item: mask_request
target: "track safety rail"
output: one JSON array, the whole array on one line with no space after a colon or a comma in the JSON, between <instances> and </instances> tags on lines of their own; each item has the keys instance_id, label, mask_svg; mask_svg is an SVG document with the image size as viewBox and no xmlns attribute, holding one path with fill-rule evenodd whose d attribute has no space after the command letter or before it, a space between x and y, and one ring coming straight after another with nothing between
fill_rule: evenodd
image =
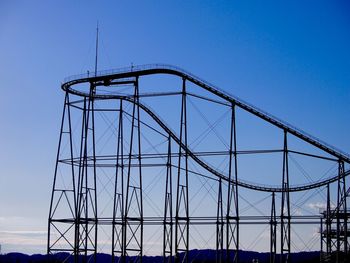
<instances>
[{"instance_id":1,"label":"track safety rail","mask_svg":"<svg viewBox=\"0 0 350 263\"><path fill-rule=\"evenodd\" d=\"M70 76L64 79L64 83L62 84L62 88L65 89L69 86L73 85L80 80L92 79L102 77L118 75L129 73L133 73L136 75L142 75L142 72L158 70L173 71L175 74L180 75L186 78L190 81L208 90L221 97L258 116L300 138L307 141L344 161L350 164L350 154L347 153L335 147L288 123L271 114L266 112L255 106L227 92L187 71L179 67L166 64L146 64L144 65L140 65L108 70L99 71L95 74L87 73Z\"/></svg>"},{"instance_id":2,"label":"track safety rail","mask_svg":"<svg viewBox=\"0 0 350 263\"><path fill-rule=\"evenodd\" d=\"M89 94L72 88L72 86L79 83L101 81L108 77L109 80L114 79L129 78L132 76L140 76L154 74L172 74L180 76L197 85L207 90L233 104L238 106L278 127L315 146L349 164L350 164L350 155L335 147L278 118L227 92L204 80L187 71L175 66L164 64L148 64L144 65L134 66L116 69L99 71L95 74L87 73L75 75L65 78L62 85L62 89L80 96L89 96ZM298 185L290 186L289 191L300 191L322 186L335 181L340 177L346 176L350 174L350 169L341 175L337 175L324 180L314 182L307 185ZM237 184L244 187L261 191L269 191L282 192L282 188L269 185L254 184L240 179ZM149 107L139 102L140 107L146 112L168 132L177 143L181 143L177 136ZM181 145L184 150L188 151L189 155L211 173L226 180L229 178L222 172L220 172L209 166L184 145ZM119 97L129 101L135 103L132 96L127 96L117 95ZM101 95L102 99L110 95Z\"/></svg>"}]
</instances>

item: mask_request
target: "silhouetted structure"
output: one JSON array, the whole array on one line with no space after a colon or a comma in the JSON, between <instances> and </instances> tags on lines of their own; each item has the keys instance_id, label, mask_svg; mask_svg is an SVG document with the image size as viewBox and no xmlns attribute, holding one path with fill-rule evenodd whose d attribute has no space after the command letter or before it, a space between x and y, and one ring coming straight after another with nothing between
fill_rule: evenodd
<instances>
[{"instance_id":1,"label":"silhouetted structure","mask_svg":"<svg viewBox=\"0 0 350 263\"><path fill-rule=\"evenodd\" d=\"M238 252L242 234L241 227L247 225L265 225L270 227L270 262L291 262L292 225L320 224L321 261L329 261L333 257L339 262L348 260L349 247L347 198L350 190L346 186L347 166L350 162L350 156L292 126L225 92L181 69L165 65L145 65L112 71L96 72L95 76L81 75L71 77L62 84L65 96L48 226L48 253L67 252L75 256L75 262L79 261L80 256L89 256L90 261L96 261L99 243L105 244L100 248L111 252L113 262L141 262L146 251L145 246L157 245L164 258L164 262L189 262L190 240L203 239L202 246L213 246L216 250L216 262L240 262ZM327 210L320 215L297 215L291 211L291 195L327 187ZM243 197L239 193L245 189L261 192L270 202L267 215L244 215L239 205ZM280 186L247 182L244 177L259 171L258 179L265 173L278 175ZM270 137L260 130L239 130L249 124L240 121L237 114L252 118L272 131ZM324 163L337 165L337 173L325 178L317 171L318 178L311 178L304 170L319 169ZM147 82L147 77L171 75L169 84L163 90L152 88L158 82L167 85L161 77L153 82ZM309 180L300 184L291 182L299 169ZM337 194L336 207L332 209L330 188L336 184ZM272 147L258 148L253 141L261 135L260 147L273 138ZM258 168L260 157L273 155L273 160L262 164L263 171ZM145 237L149 238L158 233L162 233L162 238L145 244ZM215 245L210 243L211 237L202 237L211 231L215 234ZM305 158L305 168L301 167L295 159ZM146 105L145 100L155 103L156 110ZM276 209L276 197L280 198L280 207ZM192 231L204 226L203 231Z\"/></svg>"}]
</instances>

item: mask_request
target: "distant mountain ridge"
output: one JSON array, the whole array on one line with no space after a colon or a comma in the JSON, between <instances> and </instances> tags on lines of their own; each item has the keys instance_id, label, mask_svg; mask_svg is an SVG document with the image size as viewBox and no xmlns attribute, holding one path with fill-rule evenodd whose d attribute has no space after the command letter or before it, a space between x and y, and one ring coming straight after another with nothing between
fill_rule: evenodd
<instances>
[{"instance_id":1,"label":"distant mountain ridge","mask_svg":"<svg viewBox=\"0 0 350 263\"><path fill-rule=\"evenodd\" d=\"M50 256L46 255L36 254L32 255L28 255L14 252L3 255L0 255L0 263L42 263L46 262L57 263L62 262L68 258L65 262L70 263L74 263L74 258L67 253L58 253ZM216 262L216 250L206 249L208 250L189 250L189 262L196 263L212 263ZM243 251L239 251L239 258L241 263L250 263L254 262L265 263L269 263L270 257L269 253L265 252ZM320 251L313 251L311 252L300 252L291 254L291 263L307 263L319 262L320 258ZM163 256L143 256L143 263L159 263L163 262ZM102 263L111 262L112 257L108 254L100 253L96 255L97 259L97 263ZM279 254L276 257L276 262L279 262ZM235 253L231 250L231 256ZM129 263L129 260L125 261ZM83 258L81 256L81 261Z\"/></svg>"}]
</instances>

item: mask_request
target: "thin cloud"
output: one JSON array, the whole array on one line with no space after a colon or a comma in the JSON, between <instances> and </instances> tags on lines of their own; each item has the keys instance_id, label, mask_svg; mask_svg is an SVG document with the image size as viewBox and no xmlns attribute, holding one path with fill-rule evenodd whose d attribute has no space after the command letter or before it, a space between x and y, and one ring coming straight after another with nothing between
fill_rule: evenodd
<instances>
[{"instance_id":1,"label":"thin cloud","mask_svg":"<svg viewBox=\"0 0 350 263\"><path fill-rule=\"evenodd\" d=\"M6 235L23 236L45 236L47 235L47 231L37 230L31 230L19 231L15 230L17 231L0 231L0 234L2 235Z\"/></svg>"},{"instance_id":2,"label":"thin cloud","mask_svg":"<svg viewBox=\"0 0 350 263\"><path fill-rule=\"evenodd\" d=\"M313 210L317 211L321 211L326 210L327 206L328 205L324 202L316 202L314 203L310 203L306 204L307 207ZM333 205L331 205L332 210L334 208L336 207Z\"/></svg>"}]
</instances>

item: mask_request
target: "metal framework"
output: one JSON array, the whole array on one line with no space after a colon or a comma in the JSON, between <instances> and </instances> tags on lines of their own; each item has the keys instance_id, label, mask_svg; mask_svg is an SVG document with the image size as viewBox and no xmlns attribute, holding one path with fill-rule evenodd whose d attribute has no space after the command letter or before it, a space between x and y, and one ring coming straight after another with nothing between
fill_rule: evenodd
<instances>
[{"instance_id":1,"label":"metal framework","mask_svg":"<svg viewBox=\"0 0 350 263\"><path fill-rule=\"evenodd\" d=\"M323 217L321 220L321 262L348 262L349 258L349 238L348 221L350 218L350 213L347 207L347 200L350 194L350 187L346 190L344 172L344 162L340 161L339 160L338 169L339 178L337 184L337 198L336 207L331 207L330 186L327 186L327 205L326 209L323 213Z\"/></svg>"},{"instance_id":2,"label":"metal framework","mask_svg":"<svg viewBox=\"0 0 350 263\"><path fill-rule=\"evenodd\" d=\"M349 258L349 243L348 220L350 216L347 199L350 193L347 183L349 172L350 156L339 150L237 98L184 70L169 65L146 65L103 72L95 72L95 76L79 75L68 78L62 85L65 95L48 222L48 254L67 252L74 257L75 262L87 261L96 262L98 253L105 252L112 255L112 262L142 262L145 255L157 253L163 255L163 262L191 262L202 256L193 254L192 250L209 248L215 251L213 262L240 262L240 251L244 248L245 226L266 226L269 230L269 262L290 262L293 255L293 238L301 236L293 230L294 226L316 225L320 227L320 261L325 262L347 262ZM243 125L238 116L242 112L272 127L280 146L266 149L243 148L246 135L239 131ZM249 169L259 163L254 161L265 155L278 155L275 160L262 166L270 173L269 166L276 165L278 187L268 183L251 183L244 177L252 173ZM326 197L324 211L311 215L296 214L294 210L292 197L299 194L305 196L312 191ZM177 87L170 91L149 90L143 87L143 78L170 75ZM249 198L243 197L245 191L265 195L264 200L271 198L271 202L264 208L269 214L262 213L256 208L260 215L246 215L243 203L248 203L248 209L256 207ZM320 162L337 166L337 173L325 177L316 170L313 179L306 171L318 166ZM146 102L160 98L155 107L167 98L168 104L155 111ZM294 183L297 168L308 178L305 183ZM307 159L303 167L295 160L295 156ZM203 110L213 105L218 107L217 113ZM212 134L219 142L213 143L209 138ZM153 248L159 248L158 252L149 251ZM224 108L224 117L218 117ZM150 242L157 233L159 238ZM201 117L205 126L198 121ZM307 145L298 149L299 144ZM211 116L216 121L208 121ZM245 160L247 156L255 159Z\"/></svg>"}]
</instances>

